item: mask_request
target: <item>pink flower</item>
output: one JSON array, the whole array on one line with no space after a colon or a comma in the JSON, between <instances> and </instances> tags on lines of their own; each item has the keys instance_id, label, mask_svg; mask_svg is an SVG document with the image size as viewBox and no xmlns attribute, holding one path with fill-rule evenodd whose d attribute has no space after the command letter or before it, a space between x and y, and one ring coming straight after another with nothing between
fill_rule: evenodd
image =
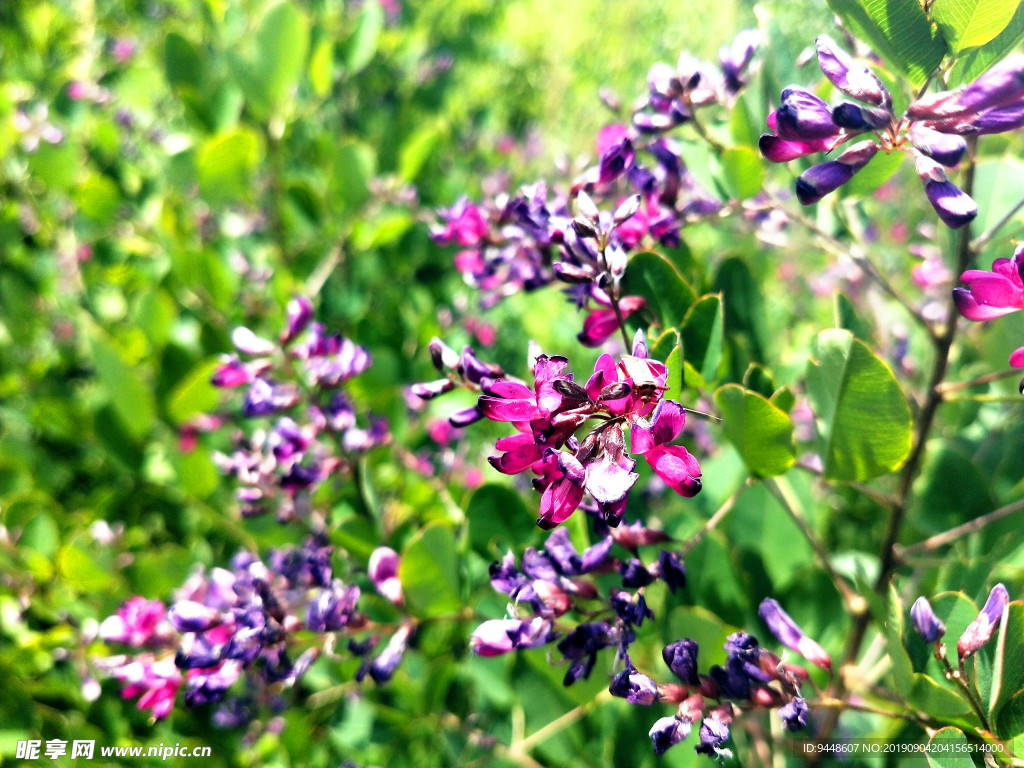
<instances>
[{"instance_id":1,"label":"pink flower","mask_svg":"<svg viewBox=\"0 0 1024 768\"><path fill-rule=\"evenodd\" d=\"M972 321L982 321L992 319L1024 308L1024 243L1016 249L1012 259L1001 258L994 261L991 272L980 270L967 270L961 276L961 280L967 284L967 288L957 288L953 291L958 310L963 316Z\"/></svg>"},{"instance_id":2,"label":"pink flower","mask_svg":"<svg viewBox=\"0 0 1024 768\"><path fill-rule=\"evenodd\" d=\"M113 677L126 684L122 691L122 697L126 699L138 696L137 708L151 710L154 718L161 719L167 716L173 707L178 690L182 684L183 678L172 657L157 659L148 654L135 658L122 666L113 670Z\"/></svg>"},{"instance_id":3,"label":"pink flower","mask_svg":"<svg viewBox=\"0 0 1024 768\"><path fill-rule=\"evenodd\" d=\"M583 329L577 337L581 344L588 347L599 347L618 330L619 324L614 308L608 303L605 307L591 311L584 320ZM635 312L646 307L646 300L640 296L627 296L619 299L619 308L624 320Z\"/></svg>"},{"instance_id":4,"label":"pink flower","mask_svg":"<svg viewBox=\"0 0 1024 768\"><path fill-rule=\"evenodd\" d=\"M119 608L117 614L104 619L99 628L99 635L105 640L120 642L136 647L160 641L167 636L170 628L165 619L167 609L162 602L157 600L151 601L139 596L130 599Z\"/></svg>"}]
</instances>

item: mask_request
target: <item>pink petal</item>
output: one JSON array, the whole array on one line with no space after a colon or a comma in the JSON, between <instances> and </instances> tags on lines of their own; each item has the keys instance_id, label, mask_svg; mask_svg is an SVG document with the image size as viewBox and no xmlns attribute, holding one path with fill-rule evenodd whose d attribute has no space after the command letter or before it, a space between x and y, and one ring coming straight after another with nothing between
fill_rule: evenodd
<instances>
[{"instance_id":1,"label":"pink petal","mask_svg":"<svg viewBox=\"0 0 1024 768\"><path fill-rule=\"evenodd\" d=\"M695 496L701 490L700 471L698 462L683 446L656 446L645 454L645 458L658 476L675 491L682 496L689 497Z\"/></svg>"}]
</instances>

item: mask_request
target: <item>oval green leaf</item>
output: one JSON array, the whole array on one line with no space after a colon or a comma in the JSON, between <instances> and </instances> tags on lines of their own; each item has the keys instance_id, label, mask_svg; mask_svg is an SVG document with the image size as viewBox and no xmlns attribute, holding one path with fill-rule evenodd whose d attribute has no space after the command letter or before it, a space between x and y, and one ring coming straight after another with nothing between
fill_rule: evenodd
<instances>
[{"instance_id":1,"label":"oval green leaf","mask_svg":"<svg viewBox=\"0 0 1024 768\"><path fill-rule=\"evenodd\" d=\"M831 480L862 481L891 472L900 466L909 454L912 437L911 413L905 397L890 368L865 345L846 330L829 330L818 334L807 372L808 392L815 412L820 420L823 439L824 476Z\"/></svg>"},{"instance_id":2,"label":"oval green leaf","mask_svg":"<svg viewBox=\"0 0 1024 768\"><path fill-rule=\"evenodd\" d=\"M970 756L972 748L965 735L962 731L954 727L946 727L937 731L930 739L926 756L930 768L974 768L974 764Z\"/></svg>"},{"instance_id":3,"label":"oval green leaf","mask_svg":"<svg viewBox=\"0 0 1024 768\"><path fill-rule=\"evenodd\" d=\"M456 568L456 545L454 535L450 527L439 523L427 526L409 542L402 553L399 577L410 612L416 617L423 618L448 614L457 612L461 607L458 576Z\"/></svg>"},{"instance_id":4,"label":"oval green leaf","mask_svg":"<svg viewBox=\"0 0 1024 768\"><path fill-rule=\"evenodd\" d=\"M625 275L624 290L626 294L643 296L656 316L662 328L677 327L681 325L686 313L696 300L696 292L682 277L672 263L660 254L648 251L636 253L630 260Z\"/></svg>"},{"instance_id":5,"label":"oval green leaf","mask_svg":"<svg viewBox=\"0 0 1024 768\"><path fill-rule=\"evenodd\" d=\"M934 0L930 8L930 15L940 28L950 53L955 54L965 49L984 45L998 36L1007 26L1013 18L1020 4L1020 0Z\"/></svg>"},{"instance_id":6,"label":"oval green leaf","mask_svg":"<svg viewBox=\"0 0 1024 768\"><path fill-rule=\"evenodd\" d=\"M752 473L765 477L784 473L795 462L795 449L793 439L793 425L788 415L759 394L745 390L738 385L731 384L721 387L715 394L715 400L723 420L723 429L727 438L736 448Z\"/></svg>"},{"instance_id":7,"label":"oval green leaf","mask_svg":"<svg viewBox=\"0 0 1024 768\"><path fill-rule=\"evenodd\" d=\"M724 341L723 337L724 317L721 298L718 294L703 297L692 306L688 312L682 326L682 336L683 354L686 361L700 377L702 386L706 386L717 378L718 369L722 359Z\"/></svg>"}]
</instances>

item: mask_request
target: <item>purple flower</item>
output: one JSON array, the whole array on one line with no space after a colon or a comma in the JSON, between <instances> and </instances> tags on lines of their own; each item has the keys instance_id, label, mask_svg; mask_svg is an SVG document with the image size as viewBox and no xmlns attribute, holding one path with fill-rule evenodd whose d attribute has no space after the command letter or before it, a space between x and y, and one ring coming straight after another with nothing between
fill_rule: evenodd
<instances>
[{"instance_id":1,"label":"purple flower","mask_svg":"<svg viewBox=\"0 0 1024 768\"><path fill-rule=\"evenodd\" d=\"M798 696L793 698L790 702L779 709L779 714L787 730L792 731L797 731L803 729L806 725L809 709L805 700Z\"/></svg>"},{"instance_id":2,"label":"purple flower","mask_svg":"<svg viewBox=\"0 0 1024 768\"><path fill-rule=\"evenodd\" d=\"M710 715L702 720L699 732L700 743L695 747L695 752L699 754L706 754L713 757L723 751L722 746L730 737L729 722L732 718L722 706L712 711Z\"/></svg>"},{"instance_id":3,"label":"purple flower","mask_svg":"<svg viewBox=\"0 0 1024 768\"><path fill-rule=\"evenodd\" d=\"M686 572L683 562L676 553L662 549L659 555L658 568L660 576L666 583L672 593L681 588L686 587Z\"/></svg>"},{"instance_id":4,"label":"purple flower","mask_svg":"<svg viewBox=\"0 0 1024 768\"><path fill-rule=\"evenodd\" d=\"M923 154L917 153L915 163L918 176L924 186L929 201L942 221L950 228L957 229L971 222L977 215L977 206L971 198L951 182L940 164Z\"/></svg>"},{"instance_id":5,"label":"purple flower","mask_svg":"<svg viewBox=\"0 0 1024 768\"><path fill-rule=\"evenodd\" d=\"M767 597L760 605L758 613L778 641L788 648L800 654L816 665L831 672L831 660L829 656L819 644L805 635L798 625L786 614L777 601Z\"/></svg>"},{"instance_id":6,"label":"purple flower","mask_svg":"<svg viewBox=\"0 0 1024 768\"><path fill-rule=\"evenodd\" d=\"M698 646L697 641L690 639L682 639L665 647L662 653L663 659L672 672L684 683L691 686L699 685L697 662Z\"/></svg>"},{"instance_id":7,"label":"purple flower","mask_svg":"<svg viewBox=\"0 0 1024 768\"><path fill-rule=\"evenodd\" d=\"M392 548L383 546L375 549L371 555L368 566L368 574L380 594L396 605L402 605L403 599L402 584L398 577L398 572L400 564L400 557Z\"/></svg>"},{"instance_id":8,"label":"purple flower","mask_svg":"<svg viewBox=\"0 0 1024 768\"><path fill-rule=\"evenodd\" d=\"M1004 585L1000 583L992 589L981 612L964 631L957 644L958 655L961 660L977 651L989 641L1009 600L1009 595Z\"/></svg>"},{"instance_id":9,"label":"purple flower","mask_svg":"<svg viewBox=\"0 0 1024 768\"><path fill-rule=\"evenodd\" d=\"M975 321L984 321L1017 311L1024 308L1024 245L1020 245L1011 259L1001 258L994 261L991 272L980 270L967 270L961 276L961 281L967 284L967 288L955 288L953 292L958 310L967 319Z\"/></svg>"},{"instance_id":10,"label":"purple flower","mask_svg":"<svg viewBox=\"0 0 1024 768\"><path fill-rule=\"evenodd\" d=\"M790 86L783 90L781 96L781 105L775 114L775 130L779 138L788 141L804 142L835 138L841 131L840 127L833 121L831 111L825 102L810 92L795 86Z\"/></svg>"},{"instance_id":11,"label":"purple flower","mask_svg":"<svg viewBox=\"0 0 1024 768\"><path fill-rule=\"evenodd\" d=\"M797 178L796 193L801 204L808 205L818 201L823 197L846 183L874 157L879 148L874 141L866 140L853 145L834 160L818 164L805 171Z\"/></svg>"},{"instance_id":12,"label":"purple flower","mask_svg":"<svg viewBox=\"0 0 1024 768\"><path fill-rule=\"evenodd\" d=\"M930 604L925 597L921 596L915 602L910 611L915 630L929 643L934 643L939 641L945 633L945 625L936 617Z\"/></svg>"},{"instance_id":13,"label":"purple flower","mask_svg":"<svg viewBox=\"0 0 1024 768\"><path fill-rule=\"evenodd\" d=\"M340 580L334 579L329 587L324 587L310 603L307 613L306 623L310 630L321 632L340 630L350 623L356 615L356 605L360 596L359 586L351 585L346 588Z\"/></svg>"},{"instance_id":14,"label":"purple flower","mask_svg":"<svg viewBox=\"0 0 1024 768\"><path fill-rule=\"evenodd\" d=\"M302 295L289 302L287 309L287 325L280 337L280 343L285 346L294 339L309 326L313 316L313 308L310 300Z\"/></svg>"},{"instance_id":15,"label":"purple flower","mask_svg":"<svg viewBox=\"0 0 1024 768\"><path fill-rule=\"evenodd\" d=\"M824 74L835 87L851 98L879 107L888 107L891 103L891 95L876 75L867 68L855 64L845 52L838 48L833 40L826 35L821 35L815 40L819 66Z\"/></svg>"},{"instance_id":16,"label":"purple flower","mask_svg":"<svg viewBox=\"0 0 1024 768\"><path fill-rule=\"evenodd\" d=\"M615 676L609 688L610 693L614 696L627 699L628 703L642 705L650 705L658 700L658 691L657 684L648 676L640 673L630 665Z\"/></svg>"},{"instance_id":17,"label":"purple flower","mask_svg":"<svg viewBox=\"0 0 1024 768\"><path fill-rule=\"evenodd\" d=\"M514 619L496 619L483 622L473 633L470 640L470 645L473 652L482 656L494 656L503 654L517 648L529 648L542 645L554 639L550 622L545 618L538 616L529 621Z\"/></svg>"},{"instance_id":18,"label":"purple flower","mask_svg":"<svg viewBox=\"0 0 1024 768\"><path fill-rule=\"evenodd\" d=\"M557 648L570 663L562 683L568 686L577 680L588 678L596 661L597 651L617 644L610 627L605 621L578 625L571 633L559 642Z\"/></svg>"},{"instance_id":19,"label":"purple flower","mask_svg":"<svg viewBox=\"0 0 1024 768\"><path fill-rule=\"evenodd\" d=\"M683 741L689 736L692 726L690 722L676 716L662 717L655 722L649 732L649 736L652 741L655 755L660 757L671 747Z\"/></svg>"},{"instance_id":20,"label":"purple flower","mask_svg":"<svg viewBox=\"0 0 1024 768\"><path fill-rule=\"evenodd\" d=\"M370 675L376 683L381 684L390 680L401 661L413 629L411 625L403 624L392 636L382 652L370 663L368 671Z\"/></svg>"},{"instance_id":21,"label":"purple flower","mask_svg":"<svg viewBox=\"0 0 1024 768\"><path fill-rule=\"evenodd\" d=\"M163 603L157 600L151 601L139 596L131 598L120 607L116 614L104 619L99 628L99 636L105 640L124 643L136 647L164 641L170 636L170 628L165 619L167 611Z\"/></svg>"}]
</instances>

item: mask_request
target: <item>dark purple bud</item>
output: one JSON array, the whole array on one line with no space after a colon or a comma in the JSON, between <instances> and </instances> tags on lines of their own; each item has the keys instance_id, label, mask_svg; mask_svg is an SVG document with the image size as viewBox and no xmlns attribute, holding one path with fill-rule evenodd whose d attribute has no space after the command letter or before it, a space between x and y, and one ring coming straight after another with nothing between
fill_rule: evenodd
<instances>
[{"instance_id":1,"label":"dark purple bud","mask_svg":"<svg viewBox=\"0 0 1024 768\"><path fill-rule=\"evenodd\" d=\"M914 123L909 130L909 138L916 149L946 167L952 167L958 164L967 150L966 141L960 136L940 132L932 129L920 123Z\"/></svg>"},{"instance_id":2,"label":"dark purple bud","mask_svg":"<svg viewBox=\"0 0 1024 768\"><path fill-rule=\"evenodd\" d=\"M565 262L558 262L553 265L552 269L556 277L563 282L574 284L584 284L593 282L595 275L592 269L575 265Z\"/></svg>"},{"instance_id":3,"label":"dark purple bud","mask_svg":"<svg viewBox=\"0 0 1024 768\"><path fill-rule=\"evenodd\" d=\"M610 685L609 692L614 696L627 699L628 703L649 706L658 700L658 689L654 680L631 667L627 667L617 674Z\"/></svg>"},{"instance_id":4,"label":"dark purple bud","mask_svg":"<svg viewBox=\"0 0 1024 768\"><path fill-rule=\"evenodd\" d=\"M309 299L303 296L299 296L290 301L287 308L287 325L285 331L281 333L280 341L282 345L286 345L307 328L313 317L313 308Z\"/></svg>"},{"instance_id":5,"label":"dark purple bud","mask_svg":"<svg viewBox=\"0 0 1024 768\"><path fill-rule=\"evenodd\" d=\"M483 412L476 406L472 406L449 415L448 420L451 425L457 428L464 428L484 418Z\"/></svg>"},{"instance_id":6,"label":"dark purple bud","mask_svg":"<svg viewBox=\"0 0 1024 768\"><path fill-rule=\"evenodd\" d=\"M450 370L454 371L457 367L459 363L459 357L457 353L437 337L433 337L428 347L434 366L440 371Z\"/></svg>"},{"instance_id":7,"label":"dark purple bud","mask_svg":"<svg viewBox=\"0 0 1024 768\"><path fill-rule=\"evenodd\" d=\"M698 643L691 639L682 639L665 647L662 653L663 659L672 672L686 685L699 686L699 680L697 670Z\"/></svg>"},{"instance_id":8,"label":"dark purple bud","mask_svg":"<svg viewBox=\"0 0 1024 768\"><path fill-rule=\"evenodd\" d=\"M831 672L831 660L829 656L819 644L804 634L800 628L781 607L778 602L770 598L766 598L760 605L758 613L778 641L788 648L800 654L809 661Z\"/></svg>"},{"instance_id":9,"label":"dark purple bud","mask_svg":"<svg viewBox=\"0 0 1024 768\"><path fill-rule=\"evenodd\" d=\"M564 527L555 530L549 535L544 547L545 551L556 565L563 575L575 575L579 574L580 557L570 540L568 530Z\"/></svg>"},{"instance_id":10,"label":"dark purple bud","mask_svg":"<svg viewBox=\"0 0 1024 768\"><path fill-rule=\"evenodd\" d=\"M410 390L412 394L424 400L428 400L451 391L455 388L455 384L448 378L427 382L415 383L410 386Z\"/></svg>"},{"instance_id":11,"label":"dark purple bud","mask_svg":"<svg viewBox=\"0 0 1024 768\"><path fill-rule=\"evenodd\" d=\"M1017 54L1003 60L984 73L962 91L957 103L963 110L974 112L1005 105L1010 102L1018 102L1024 98L1024 54Z\"/></svg>"},{"instance_id":12,"label":"dark purple bud","mask_svg":"<svg viewBox=\"0 0 1024 768\"><path fill-rule=\"evenodd\" d=\"M639 559L630 559L621 563L619 568L622 579L623 586L629 588L636 588L646 586L653 582L654 578Z\"/></svg>"},{"instance_id":13,"label":"dark purple bud","mask_svg":"<svg viewBox=\"0 0 1024 768\"><path fill-rule=\"evenodd\" d=\"M601 185L610 183L622 175L634 163L635 153L632 142L629 138L623 138L622 141L611 146L603 153L600 159L598 180Z\"/></svg>"},{"instance_id":14,"label":"dark purple bud","mask_svg":"<svg viewBox=\"0 0 1024 768\"><path fill-rule=\"evenodd\" d=\"M660 757L671 747L683 741L689 736L692 727L691 723L676 716L659 718L653 725L649 733L652 742L655 755Z\"/></svg>"},{"instance_id":15,"label":"dark purple bud","mask_svg":"<svg viewBox=\"0 0 1024 768\"><path fill-rule=\"evenodd\" d=\"M779 714L787 730L792 731L797 731L803 729L806 725L809 709L805 700L798 696L793 699L787 704L779 709Z\"/></svg>"},{"instance_id":16,"label":"dark purple bud","mask_svg":"<svg viewBox=\"0 0 1024 768\"><path fill-rule=\"evenodd\" d=\"M1011 104L984 110L978 113L972 113L941 120L933 120L927 121L927 125L941 132L962 135L985 135L1001 133L1018 129L1024 126L1024 104Z\"/></svg>"},{"instance_id":17,"label":"dark purple bud","mask_svg":"<svg viewBox=\"0 0 1024 768\"><path fill-rule=\"evenodd\" d=\"M600 401L613 400L618 400L627 396L632 391L632 387L626 382L619 381L605 386L600 392L597 399Z\"/></svg>"},{"instance_id":18,"label":"dark purple bud","mask_svg":"<svg viewBox=\"0 0 1024 768\"><path fill-rule=\"evenodd\" d=\"M862 107L845 101L832 109L832 118L836 125L840 126L850 131L871 131L880 129L890 124L893 119L892 113L882 108L876 108Z\"/></svg>"},{"instance_id":19,"label":"dark purple bud","mask_svg":"<svg viewBox=\"0 0 1024 768\"><path fill-rule=\"evenodd\" d=\"M720 697L740 701L750 699L750 679L745 671L743 663L738 657L729 657L726 667L714 664L709 671L709 677L718 685L720 692Z\"/></svg>"},{"instance_id":20,"label":"dark purple bud","mask_svg":"<svg viewBox=\"0 0 1024 768\"><path fill-rule=\"evenodd\" d=\"M272 342L257 336L253 331L245 327L238 327L232 333L232 342L237 349L247 354L254 355L268 355L273 353L278 347Z\"/></svg>"},{"instance_id":21,"label":"dark purple bud","mask_svg":"<svg viewBox=\"0 0 1024 768\"><path fill-rule=\"evenodd\" d=\"M872 140L865 140L854 145L835 160L821 163L810 168L800 175L796 183L796 193L801 204L808 205L818 201L847 182L873 158L879 148Z\"/></svg>"},{"instance_id":22,"label":"dark purple bud","mask_svg":"<svg viewBox=\"0 0 1024 768\"><path fill-rule=\"evenodd\" d=\"M226 692L239 677L241 670L241 665L238 661L229 660L222 663L215 669L201 669L194 672L188 677L185 698L188 707L197 707L207 703L220 701Z\"/></svg>"},{"instance_id":23,"label":"dark purple bud","mask_svg":"<svg viewBox=\"0 0 1024 768\"><path fill-rule=\"evenodd\" d=\"M792 86L783 90L781 98L783 103L776 112L776 132L780 138L789 141L804 141L829 138L838 135L841 129L834 123L828 105L815 95L798 87Z\"/></svg>"},{"instance_id":24,"label":"dark purple bud","mask_svg":"<svg viewBox=\"0 0 1024 768\"><path fill-rule=\"evenodd\" d=\"M939 641L945 633L945 625L936 617L930 604L926 598L921 595L915 602L910 612L915 629L927 642L934 643Z\"/></svg>"},{"instance_id":25,"label":"dark purple bud","mask_svg":"<svg viewBox=\"0 0 1024 768\"><path fill-rule=\"evenodd\" d=\"M382 652L371 663L368 670L370 675L376 683L381 684L390 680L401 661L413 628L407 624L401 626L392 636Z\"/></svg>"},{"instance_id":26,"label":"dark purple bud","mask_svg":"<svg viewBox=\"0 0 1024 768\"><path fill-rule=\"evenodd\" d=\"M467 380L478 385L484 377L497 378L501 376L503 372L499 367L488 364L481 361L476 357L471 347L465 346L457 368L458 372Z\"/></svg>"},{"instance_id":27,"label":"dark purple bud","mask_svg":"<svg viewBox=\"0 0 1024 768\"><path fill-rule=\"evenodd\" d=\"M959 639L957 647L959 658L962 659L974 653L982 647L990 640L995 629L1009 600L1009 595L1004 585L1000 583L993 587L980 613L965 630Z\"/></svg>"},{"instance_id":28,"label":"dark purple bud","mask_svg":"<svg viewBox=\"0 0 1024 768\"><path fill-rule=\"evenodd\" d=\"M659 566L660 576L666 583L673 594L677 589L686 587L686 572L683 562L676 553L670 552L666 550L661 550L659 557Z\"/></svg>"},{"instance_id":29,"label":"dark purple bud","mask_svg":"<svg viewBox=\"0 0 1024 768\"><path fill-rule=\"evenodd\" d=\"M835 87L850 97L869 104L888 108L891 104L891 95L875 74L865 67L855 64L846 53L839 48L831 38L826 35L821 35L816 39L819 67Z\"/></svg>"},{"instance_id":30,"label":"dark purple bud","mask_svg":"<svg viewBox=\"0 0 1024 768\"><path fill-rule=\"evenodd\" d=\"M729 725L724 720L717 716L718 713L716 709L712 714L703 719L699 732L700 743L695 748L695 753L716 756L724 743L729 739L730 733Z\"/></svg>"},{"instance_id":31,"label":"dark purple bud","mask_svg":"<svg viewBox=\"0 0 1024 768\"><path fill-rule=\"evenodd\" d=\"M580 385L574 381L566 379L557 379L551 384L555 391L564 396L578 401L589 402L590 398L585 389Z\"/></svg>"},{"instance_id":32,"label":"dark purple bud","mask_svg":"<svg viewBox=\"0 0 1024 768\"><path fill-rule=\"evenodd\" d=\"M614 540L611 536L607 536L597 543L585 549L580 558L579 573L588 573L603 567L608 560L609 554Z\"/></svg>"},{"instance_id":33,"label":"dark purple bud","mask_svg":"<svg viewBox=\"0 0 1024 768\"><path fill-rule=\"evenodd\" d=\"M243 404L243 414L249 418L269 415L294 406L299 400L299 394L291 387L275 385L264 379L256 379L247 391Z\"/></svg>"},{"instance_id":34,"label":"dark purple bud","mask_svg":"<svg viewBox=\"0 0 1024 768\"><path fill-rule=\"evenodd\" d=\"M562 683L567 686L580 679L587 679L596 661L597 652L604 648L615 645L610 626L605 621L579 625L568 635L560 641L557 648L570 663Z\"/></svg>"},{"instance_id":35,"label":"dark purple bud","mask_svg":"<svg viewBox=\"0 0 1024 768\"><path fill-rule=\"evenodd\" d=\"M648 618L653 618L653 612L647 607L645 598L641 592L634 595L627 591L612 589L610 601L611 606L616 613L626 624L639 627Z\"/></svg>"},{"instance_id":36,"label":"dark purple bud","mask_svg":"<svg viewBox=\"0 0 1024 768\"><path fill-rule=\"evenodd\" d=\"M740 32L729 46L723 46L719 51L719 63L723 76L725 88L728 93L734 95L740 91L746 83L744 75L758 45L759 37L757 30L748 29Z\"/></svg>"},{"instance_id":37,"label":"dark purple bud","mask_svg":"<svg viewBox=\"0 0 1024 768\"><path fill-rule=\"evenodd\" d=\"M198 602L190 600L181 600L172 605L168 613L168 619L178 632L202 632L210 628L219 621L220 611Z\"/></svg>"},{"instance_id":38,"label":"dark purple bud","mask_svg":"<svg viewBox=\"0 0 1024 768\"><path fill-rule=\"evenodd\" d=\"M616 227L633 217L639 209L641 202L641 198L639 194L635 194L630 197L625 199L616 209L613 215L613 222Z\"/></svg>"},{"instance_id":39,"label":"dark purple bud","mask_svg":"<svg viewBox=\"0 0 1024 768\"><path fill-rule=\"evenodd\" d=\"M307 625L310 630L319 632L339 630L346 626L354 616L357 602L360 596L359 586L353 585L346 587L339 580L335 579L329 588L321 589L318 595L311 601L307 614Z\"/></svg>"},{"instance_id":40,"label":"dark purple bud","mask_svg":"<svg viewBox=\"0 0 1024 768\"><path fill-rule=\"evenodd\" d=\"M949 181L942 167L932 159L920 153L916 153L916 169L929 201L941 220L950 228L957 229L971 222L978 213L977 205L969 196Z\"/></svg>"}]
</instances>

